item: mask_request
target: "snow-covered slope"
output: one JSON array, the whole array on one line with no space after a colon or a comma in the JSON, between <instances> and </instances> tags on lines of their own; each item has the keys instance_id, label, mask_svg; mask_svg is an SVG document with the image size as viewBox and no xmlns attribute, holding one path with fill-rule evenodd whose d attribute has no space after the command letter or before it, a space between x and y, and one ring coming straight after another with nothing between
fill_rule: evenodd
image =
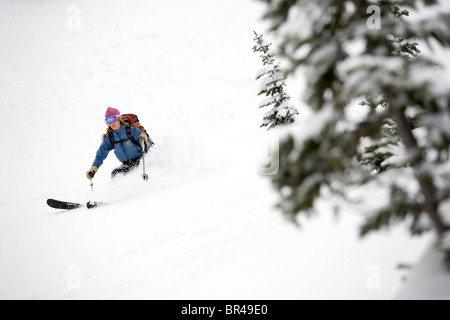
<instances>
[{"instance_id":1,"label":"snow-covered slope","mask_svg":"<svg viewBox=\"0 0 450 320\"><path fill-rule=\"evenodd\" d=\"M276 197L267 177L260 173L265 150L262 146L273 141L273 137L259 127L264 110L257 110L255 71L260 67L259 57L252 52L253 29L261 32L261 6L254 1L230 0L158 1L136 0L131 3L122 0L20 1L0 0L0 110L4 120L1 127L2 144L0 198L0 298L5 299L337 299L392 299L403 286L403 273L395 269L398 263L415 264L431 242L431 238L410 239L405 230L400 228L359 241L357 235L358 215L344 215L338 220L325 212L299 229L286 222L274 207ZM84 173L90 168L105 128L104 113L109 106L137 114L157 144L145 161L150 180L145 183L140 177L141 171L115 181L110 181L110 171L120 164L112 153L95 176L93 193ZM100 200L108 204L92 210L61 211L48 208L45 200L50 197L72 201Z\"/></svg>"}]
</instances>

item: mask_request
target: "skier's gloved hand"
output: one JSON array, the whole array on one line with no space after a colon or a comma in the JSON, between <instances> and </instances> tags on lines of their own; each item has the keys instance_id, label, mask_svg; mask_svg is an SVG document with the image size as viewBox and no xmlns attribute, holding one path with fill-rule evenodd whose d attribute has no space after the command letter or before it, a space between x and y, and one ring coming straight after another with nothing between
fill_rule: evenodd
<instances>
[{"instance_id":1,"label":"skier's gloved hand","mask_svg":"<svg viewBox=\"0 0 450 320\"><path fill-rule=\"evenodd\" d=\"M149 144L148 143L148 139L147 134L143 132L144 133L141 133L139 137L140 139L141 146L144 152L146 151L144 150L147 150Z\"/></svg>"},{"instance_id":2,"label":"skier's gloved hand","mask_svg":"<svg viewBox=\"0 0 450 320\"><path fill-rule=\"evenodd\" d=\"M94 176L98 170L98 168L94 166L93 165L89 171L87 171L86 175L87 179L91 180L95 177Z\"/></svg>"}]
</instances>

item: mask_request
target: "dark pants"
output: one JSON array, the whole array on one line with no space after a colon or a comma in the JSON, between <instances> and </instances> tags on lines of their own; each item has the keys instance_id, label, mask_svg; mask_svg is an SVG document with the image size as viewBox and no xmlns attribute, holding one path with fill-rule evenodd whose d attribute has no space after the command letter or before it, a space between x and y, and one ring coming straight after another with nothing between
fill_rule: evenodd
<instances>
[{"instance_id":1,"label":"dark pants","mask_svg":"<svg viewBox=\"0 0 450 320\"><path fill-rule=\"evenodd\" d=\"M111 172L111 178L113 178L117 176L115 175L121 174L125 175L138 167L141 159L141 157L137 157L139 158L131 159L133 160L126 161L119 167L115 169Z\"/></svg>"}]
</instances>

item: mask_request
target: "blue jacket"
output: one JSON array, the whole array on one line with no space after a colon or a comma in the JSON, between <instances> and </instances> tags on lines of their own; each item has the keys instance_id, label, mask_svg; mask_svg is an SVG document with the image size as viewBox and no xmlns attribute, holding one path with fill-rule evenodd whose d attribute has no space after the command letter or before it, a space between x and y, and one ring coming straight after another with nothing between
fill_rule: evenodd
<instances>
[{"instance_id":1,"label":"blue jacket","mask_svg":"<svg viewBox=\"0 0 450 320\"><path fill-rule=\"evenodd\" d=\"M126 131L126 126L122 124L118 132L113 131L114 140L117 142L123 140L121 143L117 143L113 146L108 135L104 139L98 150L97 149L96 157L92 165L98 168L103 164L103 162L107 157L110 151L114 149L114 152L119 161L124 162L140 157L143 153L141 147L129 140ZM135 127L130 127L132 135L137 142L139 142L139 135L143 132ZM151 147L149 146L146 151Z\"/></svg>"}]
</instances>

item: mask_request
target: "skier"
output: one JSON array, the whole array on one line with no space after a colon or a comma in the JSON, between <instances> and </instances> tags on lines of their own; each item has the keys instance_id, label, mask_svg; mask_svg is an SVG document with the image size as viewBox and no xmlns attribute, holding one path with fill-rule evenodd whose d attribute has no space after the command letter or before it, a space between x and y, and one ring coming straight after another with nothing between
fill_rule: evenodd
<instances>
[{"instance_id":1,"label":"skier","mask_svg":"<svg viewBox=\"0 0 450 320\"><path fill-rule=\"evenodd\" d=\"M137 168L139 164L144 152L147 152L150 147L147 134L139 129L135 127L127 125L123 122L119 110L109 107L105 114L105 121L108 126L107 133L103 135L103 140L98 150L97 151L95 159L90 170L86 172L86 177L90 180L92 180L105 159L106 159L110 151L114 149L114 153L118 159L123 164L111 172L111 178L114 178L118 174L125 174Z\"/></svg>"}]
</instances>

